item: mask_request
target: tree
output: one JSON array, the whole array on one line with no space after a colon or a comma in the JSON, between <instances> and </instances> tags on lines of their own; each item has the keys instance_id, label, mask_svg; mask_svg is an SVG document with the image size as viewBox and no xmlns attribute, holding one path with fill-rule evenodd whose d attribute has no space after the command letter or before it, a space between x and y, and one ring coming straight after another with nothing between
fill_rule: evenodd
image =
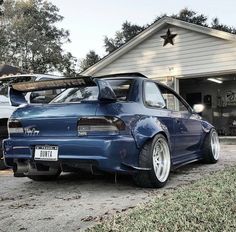
<instances>
[{"instance_id":1,"label":"tree","mask_svg":"<svg viewBox=\"0 0 236 232\"><path fill-rule=\"evenodd\" d=\"M220 23L218 18L213 18L211 25L212 28L215 29L231 33L236 34L236 29L232 27L230 27L226 25Z\"/></svg>"},{"instance_id":2,"label":"tree","mask_svg":"<svg viewBox=\"0 0 236 232\"><path fill-rule=\"evenodd\" d=\"M111 53L112 52L121 46L141 32L149 26L149 25L140 26L138 25L132 24L129 22L125 21L122 25L122 29L116 32L114 37L113 38L109 38L106 36L104 40L105 49L107 53ZM192 10L187 9L189 8L184 8L177 14L172 14L170 17L180 20L195 24L202 26L209 27L220 30L236 34L236 29L223 24L220 24L218 18L213 19L210 27L207 23L208 18L204 14L200 14ZM165 16L168 16L165 14L163 14L155 18L154 22L155 22L159 20Z\"/></svg>"},{"instance_id":3,"label":"tree","mask_svg":"<svg viewBox=\"0 0 236 232\"><path fill-rule=\"evenodd\" d=\"M134 37L146 28L145 26L141 26L134 24L129 23L131 22L125 21L122 25L122 27L120 31L117 31L114 38L109 38L106 36L104 40L106 53L107 52L110 53L124 44Z\"/></svg>"},{"instance_id":4,"label":"tree","mask_svg":"<svg viewBox=\"0 0 236 232\"><path fill-rule=\"evenodd\" d=\"M5 0L3 4L3 14L0 18L0 61L19 67L26 72L45 73L47 72L58 71L66 75L75 75L75 70L76 60L71 53L67 53L63 51L62 46L65 43L70 42L69 37L69 32L56 26L57 23L63 20L63 16L59 15L59 10L56 6L45 0Z\"/></svg>"},{"instance_id":5,"label":"tree","mask_svg":"<svg viewBox=\"0 0 236 232\"><path fill-rule=\"evenodd\" d=\"M0 16L2 16L3 12L2 8L3 2L3 0L0 0Z\"/></svg>"},{"instance_id":6,"label":"tree","mask_svg":"<svg viewBox=\"0 0 236 232\"><path fill-rule=\"evenodd\" d=\"M194 11L187 9L189 8L185 8L181 10L180 11L178 14L174 14L170 17L177 19L191 23L203 26L208 26L207 23L207 16L203 15L204 14L199 14Z\"/></svg>"},{"instance_id":7,"label":"tree","mask_svg":"<svg viewBox=\"0 0 236 232\"><path fill-rule=\"evenodd\" d=\"M98 57L100 56L96 54L95 51L91 50L90 50L88 54L86 56L80 63L80 70L83 71L85 70L96 63L102 58Z\"/></svg>"}]
</instances>

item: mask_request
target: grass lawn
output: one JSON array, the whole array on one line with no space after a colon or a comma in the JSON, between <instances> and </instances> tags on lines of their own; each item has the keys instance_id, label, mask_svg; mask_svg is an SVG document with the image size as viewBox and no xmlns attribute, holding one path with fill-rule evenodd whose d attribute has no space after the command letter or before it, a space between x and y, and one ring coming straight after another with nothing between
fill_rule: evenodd
<instances>
[{"instance_id":1,"label":"grass lawn","mask_svg":"<svg viewBox=\"0 0 236 232\"><path fill-rule=\"evenodd\" d=\"M134 231L186 231L190 232L203 231L209 231L213 232L217 231L221 232L236 231L236 167L223 171L217 172L205 178L187 186L181 187L176 190L155 198L150 203L141 205L125 213L116 216L88 230L89 231L125 231L129 232Z\"/></svg>"}]
</instances>

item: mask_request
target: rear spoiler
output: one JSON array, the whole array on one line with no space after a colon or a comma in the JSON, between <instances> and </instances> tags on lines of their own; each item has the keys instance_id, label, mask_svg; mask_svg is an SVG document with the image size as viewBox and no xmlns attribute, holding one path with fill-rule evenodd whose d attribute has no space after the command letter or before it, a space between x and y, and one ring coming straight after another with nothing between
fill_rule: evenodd
<instances>
[{"instance_id":1,"label":"rear spoiler","mask_svg":"<svg viewBox=\"0 0 236 232\"><path fill-rule=\"evenodd\" d=\"M111 102L112 101L116 101L116 96L112 88L109 83L105 80L100 79L91 77L87 77L83 76L82 77L70 78L65 78L53 80L48 80L33 82L25 82L17 83L10 85L9 90L9 92L10 102L12 106L18 106L23 104L27 104L27 102L23 94L29 92L38 91L56 89L66 89L71 88L91 86L96 86L97 84L99 91L98 100L103 101Z\"/></svg>"}]
</instances>

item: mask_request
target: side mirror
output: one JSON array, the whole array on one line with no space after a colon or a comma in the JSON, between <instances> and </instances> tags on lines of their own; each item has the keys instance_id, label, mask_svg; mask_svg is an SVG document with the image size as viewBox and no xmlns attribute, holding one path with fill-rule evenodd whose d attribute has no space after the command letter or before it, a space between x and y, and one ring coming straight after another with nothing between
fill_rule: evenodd
<instances>
[{"instance_id":1,"label":"side mirror","mask_svg":"<svg viewBox=\"0 0 236 232\"><path fill-rule=\"evenodd\" d=\"M200 113L204 111L205 107L203 104L197 104L193 105L193 111L196 113Z\"/></svg>"}]
</instances>

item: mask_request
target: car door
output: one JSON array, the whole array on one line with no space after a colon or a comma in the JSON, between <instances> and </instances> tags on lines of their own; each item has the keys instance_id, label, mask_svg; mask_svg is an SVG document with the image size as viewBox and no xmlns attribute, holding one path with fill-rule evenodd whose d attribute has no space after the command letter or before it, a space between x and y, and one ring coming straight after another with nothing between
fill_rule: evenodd
<instances>
[{"instance_id":1,"label":"car door","mask_svg":"<svg viewBox=\"0 0 236 232\"><path fill-rule=\"evenodd\" d=\"M187 104L180 96L170 89L166 87L161 85L159 88L166 103L167 109L171 110L172 119L174 123L174 149L173 149L175 160L172 162L177 162L175 163L191 160L198 157L200 149L202 131L202 127L200 117L192 113L191 108Z\"/></svg>"},{"instance_id":2,"label":"car door","mask_svg":"<svg viewBox=\"0 0 236 232\"><path fill-rule=\"evenodd\" d=\"M155 117L159 118L158 119L168 130L170 138L170 147L172 151L172 149L174 142L173 137L174 129L173 122L171 114L172 114L171 110L167 109L165 103L165 101L158 87L157 83L156 83L152 81L145 81L144 84L144 105L146 106L146 110L145 110L148 115Z\"/></svg>"}]
</instances>

